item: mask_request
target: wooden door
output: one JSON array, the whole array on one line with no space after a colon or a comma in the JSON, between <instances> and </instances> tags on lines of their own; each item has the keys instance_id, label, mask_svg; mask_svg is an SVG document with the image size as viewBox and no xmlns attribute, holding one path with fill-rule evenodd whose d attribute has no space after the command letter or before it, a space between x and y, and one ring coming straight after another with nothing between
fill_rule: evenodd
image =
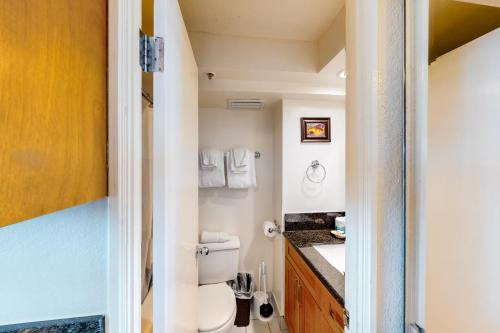
<instances>
[{"instance_id":1,"label":"wooden door","mask_svg":"<svg viewBox=\"0 0 500 333\"><path fill-rule=\"evenodd\" d=\"M303 288L302 293L302 309L301 314L303 319L299 321L303 324L302 325L301 333L338 333L332 329L327 321L324 317L322 312L311 293L306 289L308 288Z\"/></svg>"},{"instance_id":2,"label":"wooden door","mask_svg":"<svg viewBox=\"0 0 500 333\"><path fill-rule=\"evenodd\" d=\"M300 333L300 282L299 278L294 269L290 263L288 258L286 258L285 263L285 316L289 331L292 333Z\"/></svg>"},{"instance_id":3,"label":"wooden door","mask_svg":"<svg viewBox=\"0 0 500 333\"><path fill-rule=\"evenodd\" d=\"M106 144L107 140L107 0L14 0L0 2L0 131L0 227L101 198L107 195Z\"/></svg>"}]
</instances>

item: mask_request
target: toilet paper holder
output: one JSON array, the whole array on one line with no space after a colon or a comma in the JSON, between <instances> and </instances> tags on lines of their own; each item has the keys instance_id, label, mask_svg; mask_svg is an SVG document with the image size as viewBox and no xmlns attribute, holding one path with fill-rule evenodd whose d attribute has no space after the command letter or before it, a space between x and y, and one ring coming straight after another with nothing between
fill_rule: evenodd
<instances>
[{"instance_id":1,"label":"toilet paper holder","mask_svg":"<svg viewBox=\"0 0 500 333\"><path fill-rule=\"evenodd\" d=\"M274 225L275 226L271 226L267 227L267 230L269 233L278 232L276 233L281 234L282 233L281 226L277 224L276 220L273 221Z\"/></svg>"}]
</instances>

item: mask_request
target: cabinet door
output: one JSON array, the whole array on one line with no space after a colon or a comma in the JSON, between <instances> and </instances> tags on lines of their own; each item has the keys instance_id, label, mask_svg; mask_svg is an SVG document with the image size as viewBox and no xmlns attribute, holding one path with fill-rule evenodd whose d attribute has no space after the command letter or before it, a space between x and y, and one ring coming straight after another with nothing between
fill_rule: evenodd
<instances>
[{"instance_id":1,"label":"cabinet door","mask_svg":"<svg viewBox=\"0 0 500 333\"><path fill-rule=\"evenodd\" d=\"M322 298L319 303L325 317L326 321L332 329L332 332L339 333L344 332L344 309L339 305L337 301L332 298L324 288L322 294Z\"/></svg>"},{"instance_id":2,"label":"cabinet door","mask_svg":"<svg viewBox=\"0 0 500 333\"><path fill-rule=\"evenodd\" d=\"M0 2L0 134L0 227L105 197L107 193L106 145L107 141L107 1L99 0L14 0Z\"/></svg>"},{"instance_id":3,"label":"cabinet door","mask_svg":"<svg viewBox=\"0 0 500 333\"><path fill-rule=\"evenodd\" d=\"M285 263L285 317L290 333L300 333L299 329L300 311L300 303L299 292L300 284L299 279L291 264L290 263L288 258L286 258Z\"/></svg>"},{"instance_id":4,"label":"cabinet door","mask_svg":"<svg viewBox=\"0 0 500 333\"><path fill-rule=\"evenodd\" d=\"M303 317L300 321L302 324L302 328L301 333L338 333L332 329L324 317L322 312L311 293L306 288L302 288L302 299L303 309L301 313Z\"/></svg>"}]
</instances>

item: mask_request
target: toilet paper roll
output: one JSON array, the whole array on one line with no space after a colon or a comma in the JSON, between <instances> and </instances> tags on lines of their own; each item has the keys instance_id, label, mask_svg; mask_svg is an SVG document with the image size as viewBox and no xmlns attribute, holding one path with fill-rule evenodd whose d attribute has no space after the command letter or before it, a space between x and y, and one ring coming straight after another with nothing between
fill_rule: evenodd
<instances>
[{"instance_id":1,"label":"toilet paper roll","mask_svg":"<svg viewBox=\"0 0 500 333\"><path fill-rule=\"evenodd\" d=\"M265 221L263 224L264 235L267 237L268 237L272 238L276 236L278 232L277 232L275 223L271 221Z\"/></svg>"}]
</instances>

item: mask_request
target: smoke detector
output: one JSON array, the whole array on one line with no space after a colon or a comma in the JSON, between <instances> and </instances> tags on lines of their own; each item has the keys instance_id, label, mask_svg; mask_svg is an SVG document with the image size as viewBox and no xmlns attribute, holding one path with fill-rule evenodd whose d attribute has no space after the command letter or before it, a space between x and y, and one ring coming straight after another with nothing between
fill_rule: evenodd
<instances>
[{"instance_id":1,"label":"smoke detector","mask_svg":"<svg viewBox=\"0 0 500 333\"><path fill-rule=\"evenodd\" d=\"M264 104L263 100L259 99L227 99L228 109L255 109L259 110L264 108Z\"/></svg>"}]
</instances>

